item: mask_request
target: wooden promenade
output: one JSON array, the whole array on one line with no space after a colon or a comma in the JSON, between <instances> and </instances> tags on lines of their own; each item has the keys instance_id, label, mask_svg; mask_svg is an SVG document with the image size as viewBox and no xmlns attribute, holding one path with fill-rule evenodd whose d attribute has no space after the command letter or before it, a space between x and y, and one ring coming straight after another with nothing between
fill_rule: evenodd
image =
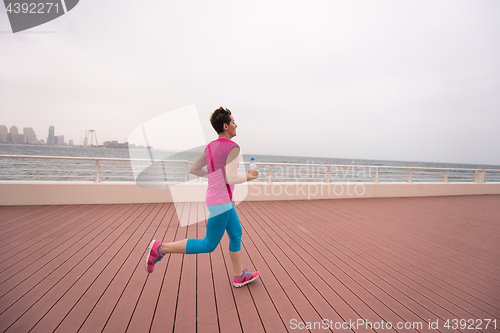
<instances>
[{"instance_id":1,"label":"wooden promenade","mask_svg":"<svg viewBox=\"0 0 500 333\"><path fill-rule=\"evenodd\" d=\"M233 274L228 252L228 239L226 234L217 250L209 254L165 256L150 276L146 273L143 262L146 246L151 238L167 241L205 237L207 210L202 203L188 203L178 206L179 215L172 204L69 205L43 206L0 206L0 332L183 332L340 332L500 332L500 195L475 196L244 202L236 207L243 228L242 257L246 268L260 271L261 277L250 285L237 289L231 286ZM205 221L180 228L179 219L193 220L199 218ZM429 320L439 326L429 328ZM448 319L451 328L443 327ZM329 323L319 325L325 318ZM301 328L309 324L312 329Z\"/></svg>"}]
</instances>

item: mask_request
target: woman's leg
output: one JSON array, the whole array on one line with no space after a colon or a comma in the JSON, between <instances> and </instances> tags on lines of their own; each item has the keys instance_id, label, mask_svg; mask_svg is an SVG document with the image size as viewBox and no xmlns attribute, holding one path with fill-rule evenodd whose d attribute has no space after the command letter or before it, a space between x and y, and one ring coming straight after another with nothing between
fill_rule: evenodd
<instances>
[{"instance_id":1,"label":"woman's leg","mask_svg":"<svg viewBox=\"0 0 500 333\"><path fill-rule=\"evenodd\" d=\"M209 206L210 213L209 218L207 222L206 234L204 239L187 239L186 244L185 253L189 254L204 253L210 253L214 251L220 242L224 234L229 217L229 211L222 211L212 208L212 206Z\"/></svg>"},{"instance_id":2,"label":"woman's leg","mask_svg":"<svg viewBox=\"0 0 500 333\"><path fill-rule=\"evenodd\" d=\"M225 227L227 223L228 216L227 212L216 216L209 216L207 224L205 239L184 239L179 241L168 243L164 243L161 250L162 254L175 253L187 254L206 253L213 252L222 238L225 231Z\"/></svg>"},{"instance_id":3,"label":"woman's leg","mask_svg":"<svg viewBox=\"0 0 500 333\"><path fill-rule=\"evenodd\" d=\"M233 252L229 251L230 256L234 272L235 276L241 276L243 273L243 267L241 261L241 256L240 251L236 252Z\"/></svg>"},{"instance_id":4,"label":"woman's leg","mask_svg":"<svg viewBox=\"0 0 500 333\"><path fill-rule=\"evenodd\" d=\"M164 243L162 248L161 251L163 254L172 253L177 253L186 254L186 247L187 239L184 239L179 241L168 243Z\"/></svg>"},{"instance_id":5,"label":"woman's leg","mask_svg":"<svg viewBox=\"0 0 500 333\"><path fill-rule=\"evenodd\" d=\"M241 251L241 240L242 230L240 222L234 206L231 211L230 218L226 229L230 238L229 250L235 276L233 280L233 286L238 288L252 282L259 277L259 271L250 272L246 269L242 268L240 249Z\"/></svg>"},{"instance_id":6,"label":"woman's leg","mask_svg":"<svg viewBox=\"0 0 500 333\"><path fill-rule=\"evenodd\" d=\"M232 204L229 203L225 204L221 204L208 206L210 213L207 225L205 239L185 239L178 241L169 243L165 243L155 240L151 240L146 253L145 265L148 273L152 273L154 270L154 266L157 262L161 261L165 254L170 253L192 254L199 253L206 253L213 252L219 243L225 231L229 217L229 212L227 208L232 207Z\"/></svg>"},{"instance_id":7,"label":"woman's leg","mask_svg":"<svg viewBox=\"0 0 500 333\"><path fill-rule=\"evenodd\" d=\"M241 261L241 256L240 252L241 246L241 240L242 230L240 222L236 211L233 207L229 212L229 220L226 228L228 235L230 239L229 250L230 256L232 263L235 276L241 276L243 273L243 267Z\"/></svg>"}]
</instances>

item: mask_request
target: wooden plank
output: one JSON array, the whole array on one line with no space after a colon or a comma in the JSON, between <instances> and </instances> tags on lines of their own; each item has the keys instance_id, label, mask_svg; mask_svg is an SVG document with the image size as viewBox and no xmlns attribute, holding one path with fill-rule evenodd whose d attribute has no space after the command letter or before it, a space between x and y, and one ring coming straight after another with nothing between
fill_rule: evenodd
<instances>
[{"instance_id":1,"label":"wooden plank","mask_svg":"<svg viewBox=\"0 0 500 333\"><path fill-rule=\"evenodd\" d=\"M271 318L264 315L261 317L266 328L278 327L278 332L284 329L288 331L288 328L290 324L289 320L292 319L302 320L295 306L291 301L287 293L287 288L285 289L276 275L272 271L271 263L266 259L262 252L265 246L264 242L258 235L252 227L249 221L255 219L252 215L247 213L248 211L245 204L241 203L238 207L239 216L241 221L243 221L242 226L243 232L242 239L249 240L248 246L245 245L254 267L258 269L260 273L259 281L248 288L253 290L255 286L261 283L263 287L266 291L270 301L278 314L281 324L271 315ZM268 303L259 299L261 298L256 298L256 303L258 304L263 302ZM248 203L250 206L252 203Z\"/></svg>"},{"instance_id":2,"label":"wooden plank","mask_svg":"<svg viewBox=\"0 0 500 333\"><path fill-rule=\"evenodd\" d=\"M371 243L367 240L366 240L361 244L366 244ZM373 252L370 251L366 251L365 253L369 254ZM324 232L324 230L321 230L321 232ZM369 261L372 262L372 260Z\"/></svg>"},{"instance_id":3,"label":"wooden plank","mask_svg":"<svg viewBox=\"0 0 500 333\"><path fill-rule=\"evenodd\" d=\"M146 332L150 331L151 325L156 309L158 300L167 266L168 256L156 265L153 273L149 274L145 272L143 261L145 257L145 250L140 262L143 264L142 269L143 274L148 274L138 303L133 315L127 331L137 333ZM169 242L173 240L177 229L177 225L173 219L175 212L175 208L173 204L163 204L162 210L163 214L159 214L159 225L154 222L152 226L157 226L153 234L149 234L151 238L164 242Z\"/></svg>"},{"instance_id":4,"label":"wooden plank","mask_svg":"<svg viewBox=\"0 0 500 333\"><path fill-rule=\"evenodd\" d=\"M293 318L283 318L283 321L288 325L293 319L304 322L319 322L323 319L314 307L316 305L314 300L308 299L302 287L307 281L300 273L296 267L292 268L289 260L283 253L279 246L272 241L271 237L264 232L262 230L256 221L260 221L263 223L269 223L269 221L253 211L251 209L249 214L246 214L249 225L247 231L252 239L260 238L262 242L259 247L259 251L271 268L271 273L279 282L280 287L282 288L290 302L291 302L300 316ZM248 204L242 202L239 206L246 209ZM320 330L312 330L312 332Z\"/></svg>"},{"instance_id":5,"label":"wooden plank","mask_svg":"<svg viewBox=\"0 0 500 333\"><path fill-rule=\"evenodd\" d=\"M0 227L7 226L11 232L0 245L6 249L17 240L35 241L35 252L28 247L20 251L24 257L15 267L10 261L13 253L3 252L5 264L0 264L0 331L20 332L128 331L132 332L187 331L212 332L257 331L278 332L293 331L290 320L319 322L326 316L339 321L364 317L370 310L384 320L422 321L440 319L441 332L463 331L442 329L443 319L499 318L500 312L500 292L498 288L500 237L500 195L482 196L316 200L261 202L244 202L236 207L243 229L241 254L245 267L262 272L258 281L238 290L231 286L234 274L228 253L228 236L224 236L220 246L211 254L187 255L167 255L150 276L145 272L143 264L146 243L153 237L167 241L205 237L206 221L180 229L178 218L190 220L209 213L203 203L179 204L179 218L172 204L105 205L0 207ZM13 236L22 225L28 233ZM477 332L499 332L490 326ZM424 326L419 332L434 331ZM329 331L317 328L310 331Z\"/></svg>"},{"instance_id":6,"label":"wooden plank","mask_svg":"<svg viewBox=\"0 0 500 333\"><path fill-rule=\"evenodd\" d=\"M18 286L22 284L18 291L18 297L33 287L43 279L47 277L56 269L72 258L75 252L104 231L106 224L106 219L111 219L122 210L123 213L123 208L116 205L111 205L108 207L102 208L92 216L86 216L85 222L58 238L49 242L43 247L37 243L37 251L31 251L32 255L22 261L22 265L18 265L10 268L0 274L0 295L3 296ZM29 246L26 250L30 251Z\"/></svg>"},{"instance_id":7,"label":"wooden plank","mask_svg":"<svg viewBox=\"0 0 500 333\"><path fill-rule=\"evenodd\" d=\"M211 254L207 253L203 254L197 254L197 327L197 333L214 333L219 332L219 327L217 315L216 301L217 295L215 294L214 285ZM197 207L199 219L203 219L203 221L197 224L197 233L196 238L203 239L206 234L206 227L208 216L208 212L204 203L198 203Z\"/></svg>"},{"instance_id":8,"label":"wooden plank","mask_svg":"<svg viewBox=\"0 0 500 333\"><path fill-rule=\"evenodd\" d=\"M354 310L358 311L359 305L353 295L381 315L385 322L390 322L394 324L403 320L414 322L426 322L426 316L433 313L422 311L426 308L419 309L414 307L419 303L406 304L412 299L402 301L408 297L384 281L363 266L357 265L355 258L360 257L357 253L350 251L350 248L358 248L359 244L352 241L344 248L340 247L338 243L344 235L326 230L322 226L318 227L313 223L306 223L307 219L313 219L312 210L295 211L294 207L282 207L270 206L269 210L281 212L284 220L282 226L292 233L297 233L300 237L296 238L297 242L306 249L300 253L309 254L316 259L321 258L321 265L329 271L320 274L326 278L331 274L331 280L337 280L348 289L343 290L335 284L335 290L340 293L341 298L347 302ZM338 310L344 321L353 320L353 322L359 318L368 319L361 314L351 315L343 309L339 308ZM307 224L307 229L299 224ZM333 302L338 307L339 303ZM379 321L375 319L371 322ZM312 215L308 217L308 213Z\"/></svg>"},{"instance_id":9,"label":"wooden plank","mask_svg":"<svg viewBox=\"0 0 500 333\"><path fill-rule=\"evenodd\" d=\"M220 330L221 333L231 333L242 332L240 320L236 307L233 294L232 287L226 273L226 264L224 261L221 244L220 243L212 254L211 252L214 287L217 297L216 299Z\"/></svg>"},{"instance_id":10,"label":"wooden plank","mask_svg":"<svg viewBox=\"0 0 500 333\"><path fill-rule=\"evenodd\" d=\"M234 300L240 321L242 331L253 332L265 332L262 322L249 289L249 285L241 288L234 288L232 285L235 275L229 253L229 236L226 232L220 244L222 251L223 258L226 267L227 279L232 290ZM242 264L252 272L256 269L247 261L243 261L244 257L249 257L242 255ZM255 283L257 284L261 281L256 280ZM240 250L241 255L244 250Z\"/></svg>"},{"instance_id":11,"label":"wooden plank","mask_svg":"<svg viewBox=\"0 0 500 333\"><path fill-rule=\"evenodd\" d=\"M73 286L64 296L60 298L54 306L37 324L33 329L33 332L52 332L59 326L62 321L68 317L71 312L79 312L87 315L93 308L82 308L82 304L94 303L98 302L100 296L97 290L100 285L110 285L103 282L109 279L110 274L119 275L124 281L127 274L126 267L131 265L129 263L134 256L133 252L138 247L136 244L132 251L128 250L134 246L134 242L137 244L137 238L133 235L140 235L141 229L147 226L155 212L160 208L155 206L152 211L143 221L144 226L142 225L138 228L124 246L119 251L125 253L130 252L129 257L124 261L119 271L115 272L112 270L108 269L112 264L104 269L90 284L83 282ZM83 321L77 322L73 321L72 330L70 327L69 331L76 330L82 325ZM117 261L117 258L112 259Z\"/></svg>"},{"instance_id":12,"label":"wooden plank","mask_svg":"<svg viewBox=\"0 0 500 333\"><path fill-rule=\"evenodd\" d=\"M361 226L354 225L353 227L364 232L370 232L367 230L375 230L374 226L380 227L380 223L384 225L384 233L381 237L388 236L393 244L404 244L401 248L402 250L409 249L412 243L407 241L406 239L415 239L417 245L424 243L427 245L416 251L412 251L410 254L416 258L422 258L422 260L428 260L428 256L436 257L438 256L442 257L446 253L446 249L437 249L433 251L427 250L437 243L428 243L424 237L416 239L417 235L413 233L405 231L400 225L401 219L392 215L370 217L368 220L366 216L360 215L358 219L366 222ZM456 254L442 259L441 262L441 266L443 266L447 269L452 269L452 266L450 266L451 258L455 260ZM385 223L386 220L394 218L397 219L398 230L396 230L393 225ZM350 206L348 209L351 216L356 216L356 214ZM456 263L463 270L464 261ZM324 211L324 214L330 214L334 212L331 210L329 211ZM425 250L425 256L419 253ZM337 210L334 214L341 215ZM430 229L426 227L426 231ZM373 210L367 209L367 210L371 211Z\"/></svg>"},{"instance_id":13,"label":"wooden plank","mask_svg":"<svg viewBox=\"0 0 500 333\"><path fill-rule=\"evenodd\" d=\"M0 206L0 207L4 207L0 213L0 228L2 228L13 225L28 221L37 214L43 214L47 211L53 211L54 208L50 206Z\"/></svg>"},{"instance_id":14,"label":"wooden plank","mask_svg":"<svg viewBox=\"0 0 500 333\"><path fill-rule=\"evenodd\" d=\"M71 213L71 218L67 217L61 217L60 226L56 225L44 232L45 228L32 237L29 241L30 244L36 244L36 251L33 251L33 247L19 246L25 241L17 240L1 248L4 252L0 255L0 269L2 273L2 277L0 281L4 281L13 277L24 268L41 260L44 262L47 256L51 256L50 253L69 238L75 237L79 233L90 227L88 220L92 220L95 212L99 211L99 207L89 207L89 209ZM34 220L32 224L38 224L39 220ZM21 260L23 262L22 266L18 264ZM11 259L15 257L16 261Z\"/></svg>"},{"instance_id":15,"label":"wooden plank","mask_svg":"<svg viewBox=\"0 0 500 333\"><path fill-rule=\"evenodd\" d=\"M466 263L480 271L489 269L491 265L478 264L477 256L473 256L467 251L463 251L453 248L455 242L461 239L456 237L456 231L441 226L454 222L456 217L454 210L454 206L452 209L448 208L449 202L454 200L444 201L440 207L430 211L428 204L432 198L416 198L410 201L400 198L397 203L377 201L381 203L372 209L368 208L363 210L363 215L369 215L368 212L377 214L377 222L387 227L387 232L404 232L409 236L420 236L421 241L429 246L438 250L438 254L443 253L455 253L460 259L460 265ZM387 218L399 218L397 226L385 222ZM454 242L443 242L443 237L453 237ZM462 212L467 216L471 212ZM479 250L482 254L485 249ZM436 198L439 203L441 198ZM454 236L449 236L451 231ZM460 220L464 219L463 214ZM449 265L452 261L447 262Z\"/></svg>"},{"instance_id":16,"label":"wooden plank","mask_svg":"<svg viewBox=\"0 0 500 333\"><path fill-rule=\"evenodd\" d=\"M144 204L134 214L129 217L126 225L117 229L111 234L115 236L106 242L104 240L81 260L76 262L72 268L67 266L61 267L57 270L58 274L64 274L55 284L54 281L49 279L45 279L28 293L23 297L23 301L15 304L4 313L4 315L8 313L7 320L0 321L0 329L12 323L8 331L17 332L28 330L32 328L37 322L75 283L80 282L84 284L91 283L91 277L99 275L117 253L120 254L119 250L126 242L129 237L125 232L130 229L134 230L140 223L137 218L145 211L147 214L148 205ZM21 317L18 316L21 310L25 310Z\"/></svg>"},{"instance_id":17,"label":"wooden plank","mask_svg":"<svg viewBox=\"0 0 500 333\"><path fill-rule=\"evenodd\" d=\"M145 250L151 239L151 235L148 231L149 227L156 218L161 210L162 204L157 204L154 210L143 223L148 228L141 228L143 233L138 232L136 235L136 241L130 255L116 274L107 291L114 295L116 289L116 293L121 292L119 299L117 299L112 312L102 332L123 332L127 331L130 321L136 308L148 274L144 268L144 261Z\"/></svg>"},{"instance_id":18,"label":"wooden plank","mask_svg":"<svg viewBox=\"0 0 500 333\"><path fill-rule=\"evenodd\" d=\"M490 289L486 289L471 275L469 279L448 273L452 269L448 267L441 261L435 262L433 253L427 253L425 257L419 257L418 254L427 250L428 246L424 247L419 246L421 239L413 239L410 241L406 239L398 240L398 234L390 235L385 232L378 238L381 240L385 239L390 240L390 245L393 246L401 243L401 245L386 252L391 258L399 259L400 265L408 263L407 267L418 275L431 275L433 283L445 289L450 287L454 288L458 285L461 290L466 290L474 294L474 290L482 293L481 300L488 299L492 293ZM365 233L368 240L370 237L370 233L375 231L366 230L368 227L360 228L353 226L349 229L357 229L356 237L360 237ZM494 300L490 300L496 306L500 305ZM494 288L494 285L490 285L490 288ZM411 251L406 249L411 247ZM464 267L463 271L467 271ZM330 212L324 212L327 214ZM404 241L406 245L403 245Z\"/></svg>"},{"instance_id":19,"label":"wooden plank","mask_svg":"<svg viewBox=\"0 0 500 333\"><path fill-rule=\"evenodd\" d=\"M180 277L183 255L181 254L171 254L164 258L162 262L167 260L167 267L164 276L163 282L151 328L151 332L173 332L174 328L174 323L177 305L180 281ZM174 204L177 206L173 222L176 227L175 233L173 241L181 240L186 238L187 228L181 228L179 224L179 220L183 216L178 216L183 210L184 204Z\"/></svg>"},{"instance_id":20,"label":"wooden plank","mask_svg":"<svg viewBox=\"0 0 500 333\"><path fill-rule=\"evenodd\" d=\"M429 299L424 295L426 294L425 289L415 285L414 281L410 279L401 279L407 284L398 284L397 282L401 280L395 281L391 281L391 284L400 286L398 287L404 290L406 295L412 295L412 299L413 299L420 303L425 304L425 308L430 310L431 309L436 313L447 316L451 313L447 312L443 312L443 309L435 304L433 299ZM365 254L370 253L370 250L363 249L364 245L371 242L367 239L363 239L358 236L358 242L357 247L360 247L363 251L362 253L354 257L351 264L353 267L357 267L362 270L364 266L361 264L358 265L358 261L362 260ZM339 242L346 238L346 242L344 251L352 246L353 239L349 240L349 237L341 234ZM375 273L380 274L380 270L376 267L369 271ZM372 233L372 237L377 239L377 242L379 239L376 233ZM403 289L409 284L412 288L408 289ZM385 278L390 280L391 276L385 276ZM413 310L417 313L421 313L415 309L415 310ZM365 271L363 274L367 274Z\"/></svg>"},{"instance_id":21,"label":"wooden plank","mask_svg":"<svg viewBox=\"0 0 500 333\"><path fill-rule=\"evenodd\" d=\"M133 221L129 228L126 229L106 251L103 256L92 268L100 268L101 272L90 270L86 277L86 281L92 283L87 286L89 297L98 297L97 301L85 321L80 328L80 332L90 332L103 331L108 324L112 326L115 322L111 318L123 294L134 273L138 270L138 264L141 254L144 254L144 245L149 239L145 238L145 233L149 228L161 207L159 204L144 204L144 210L139 214L133 214L127 218ZM124 315L119 325L127 325L130 320L130 315ZM127 307L124 311L128 311Z\"/></svg>"},{"instance_id":22,"label":"wooden plank","mask_svg":"<svg viewBox=\"0 0 500 333\"><path fill-rule=\"evenodd\" d=\"M332 284L332 280L335 281L336 276L324 268L325 263L314 262L315 258L301 248L301 242L299 237L291 238L280 229L274 227L280 218L274 208L272 214L268 208L269 203L264 204L255 202L252 214L262 217L262 223L257 219L257 224L280 249L284 255L279 261L294 279L296 279L300 289L318 312L321 318L341 322L363 318L372 322L388 321L393 314L385 311L384 307L379 307L377 311L382 311L381 315L365 304L366 299L374 296L361 290L357 293L363 293L364 299L356 298L344 284L338 283ZM360 331L372 331L372 330L361 329ZM338 294L342 290L342 297ZM298 252L293 250L298 247ZM349 301L343 301L346 297ZM316 268L320 272L315 272ZM342 311L343 316L339 315Z\"/></svg>"},{"instance_id":23,"label":"wooden plank","mask_svg":"<svg viewBox=\"0 0 500 333\"><path fill-rule=\"evenodd\" d=\"M38 213L44 210L50 210L54 208L49 205L42 206L36 205L14 205L10 206L0 206L0 215L3 217L0 221L0 227L5 223L9 223L15 220L19 220L23 216L28 216L32 215L32 213L36 212Z\"/></svg>"},{"instance_id":24,"label":"wooden plank","mask_svg":"<svg viewBox=\"0 0 500 333\"><path fill-rule=\"evenodd\" d=\"M40 231L44 231L48 229L57 227L60 223L60 221L64 221L67 217L82 211L86 207L63 206L58 209L50 211L46 213L35 216L31 216L37 219L38 223L31 223L31 219L29 219L25 222L21 222L15 223L2 229L2 233L0 236L0 241L3 247L13 243L17 243L21 240L27 240L38 234Z\"/></svg>"},{"instance_id":25,"label":"wooden plank","mask_svg":"<svg viewBox=\"0 0 500 333\"><path fill-rule=\"evenodd\" d=\"M261 275L259 277L256 281L246 286L252 299L260 320L263 326L267 332L285 332L287 331L286 327L273 303L266 287L262 281L262 273L255 262L258 260L262 260L262 257L255 258L250 255L250 253L255 253L254 243L252 241L245 232L248 223L242 211L236 206L240 221L242 225L243 233L242 237L241 252L242 262L243 266L251 271L258 270Z\"/></svg>"},{"instance_id":26,"label":"wooden plank","mask_svg":"<svg viewBox=\"0 0 500 333\"><path fill-rule=\"evenodd\" d=\"M432 210L427 213L434 223L434 228L439 230L439 232L433 232L430 239L427 234L425 237L430 244L434 246L438 246L448 252L452 251L460 255L462 261L469 259L470 265L475 266L480 270L486 270L493 265L484 266L479 263L477 253L483 256L488 253L487 248L484 248L486 238L481 233L484 231L494 232L495 228L492 224L483 225L483 231L479 231L482 228L477 228L467 221L472 211L463 211L460 215L456 215L457 208L453 206L448 202L444 202L438 207L428 207L429 201L421 201L418 206L426 210ZM410 223L414 233L422 233L423 230L418 230L417 226ZM443 237L453 237L454 243L443 242ZM488 261L495 266L499 267L495 260L495 253L491 253L493 261ZM460 245L464 240L469 246L467 251L463 251L463 246ZM417 216L422 214L419 212L414 212ZM474 220L474 223L480 223L480 221ZM457 243L461 248L456 249ZM429 219L423 218L426 222ZM481 259L483 261L486 257Z\"/></svg>"},{"instance_id":27,"label":"wooden plank","mask_svg":"<svg viewBox=\"0 0 500 333\"><path fill-rule=\"evenodd\" d=\"M53 283L58 281L77 266L79 262L89 255L95 247L97 243L104 241L113 231L104 226L101 228L96 228L90 233L74 241L70 239L56 248L51 257L47 256L44 260L40 260L42 263L42 268L35 273L28 276L20 275L19 280L24 277L20 284L16 284L16 279L2 284L1 287L5 284L5 290L10 289L1 297L0 308L0 313L4 312L11 306L15 304L20 307L18 315L22 314L26 310L21 310L32 304L25 302L24 297L31 292L35 292L41 283L45 284L47 289L53 287ZM123 224L124 220L119 220L119 215L115 215L116 225L110 224L114 227ZM57 259L56 264L52 265L50 263L53 259ZM38 295L42 295L46 292L42 288ZM29 271L31 267L27 266L23 271ZM24 307L20 305L16 303L24 303ZM47 282L52 281L52 284ZM35 302L35 297L32 302ZM101 220L100 217L97 222Z\"/></svg>"},{"instance_id":28,"label":"wooden plank","mask_svg":"<svg viewBox=\"0 0 500 333\"><path fill-rule=\"evenodd\" d=\"M197 306L197 298L196 300L197 289L196 254L187 254L183 256L183 261L181 271L181 275L176 314L174 332L196 332ZM187 229L187 234L186 238L196 238L196 229L197 211L198 211L196 203L187 203L184 208L182 216L183 220L188 223L187 227L183 227L183 229Z\"/></svg>"}]
</instances>

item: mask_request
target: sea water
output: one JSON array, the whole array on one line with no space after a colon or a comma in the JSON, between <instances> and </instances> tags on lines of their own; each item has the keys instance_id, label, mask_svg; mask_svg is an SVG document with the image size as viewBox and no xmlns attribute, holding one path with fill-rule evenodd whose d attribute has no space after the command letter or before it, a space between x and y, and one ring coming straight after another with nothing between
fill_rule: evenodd
<instances>
[{"instance_id":1,"label":"sea water","mask_svg":"<svg viewBox=\"0 0 500 333\"><path fill-rule=\"evenodd\" d=\"M191 151L176 153L158 150L138 149L119 149L71 146L26 145L19 144L0 144L0 155L62 156L67 157L110 158L128 159L135 158L150 160L152 156L157 161L161 160L166 155L168 160L186 160L192 162L199 157L202 147ZM271 163L280 163L303 164L311 167L306 170L301 166L303 173L298 177L305 178L311 178L310 181L316 181L324 178L326 168L317 168L315 172L315 165L342 165L346 168L353 166L385 166L427 168L478 169L500 169L497 165L469 164L426 162L353 159L297 156L253 155L243 155L243 160L249 163L251 157L255 157L259 165L259 173L264 176L270 167L262 164ZM30 164L41 163L40 160L26 159L11 159L1 158L0 163L0 180L69 180L69 174L65 173L52 177L12 177L21 174L26 174L26 170L21 170L29 168ZM75 166L89 167L88 177L80 180L95 180L95 161L45 160L50 162L45 168L49 171L45 172L49 175L51 169L58 169L50 164L71 164ZM287 181L286 177L297 178L297 172L290 173L290 167L285 175L284 167L273 166L273 181L275 181L274 174L280 170L283 180ZM121 162L116 164L121 166L123 170L127 168L129 173L128 177L103 179L106 180L135 180L129 176L132 175L130 162ZM11 163L17 163L21 162L25 164L16 165L14 170ZM371 179L372 174L366 176ZM245 168L248 170L248 163Z\"/></svg>"}]
</instances>

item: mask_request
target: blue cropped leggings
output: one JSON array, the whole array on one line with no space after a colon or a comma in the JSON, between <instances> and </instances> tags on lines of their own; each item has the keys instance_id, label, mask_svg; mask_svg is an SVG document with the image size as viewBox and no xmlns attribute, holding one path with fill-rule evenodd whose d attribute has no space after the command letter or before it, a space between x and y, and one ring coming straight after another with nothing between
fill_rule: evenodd
<instances>
[{"instance_id":1,"label":"blue cropped leggings","mask_svg":"<svg viewBox=\"0 0 500 333\"><path fill-rule=\"evenodd\" d=\"M221 204L208 206L209 212L210 212L206 230L206 235L204 239L188 239L186 245L186 254L209 253L214 251L220 242L223 236L225 231L227 231L230 240L229 247L229 251L234 252L240 251L241 247L241 242L242 228L236 211L232 203L225 203Z\"/></svg>"}]
</instances>

